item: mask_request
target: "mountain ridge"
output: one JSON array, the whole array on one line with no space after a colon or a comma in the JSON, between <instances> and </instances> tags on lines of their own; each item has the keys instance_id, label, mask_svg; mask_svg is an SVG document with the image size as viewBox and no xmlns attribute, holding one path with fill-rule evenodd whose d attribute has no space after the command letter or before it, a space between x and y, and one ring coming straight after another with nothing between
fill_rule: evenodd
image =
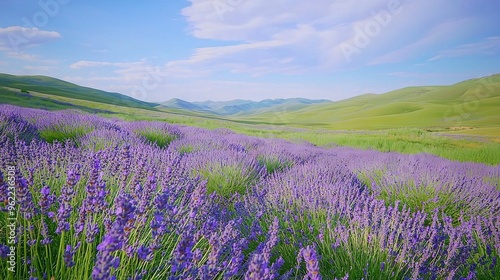
<instances>
[{"instance_id":1,"label":"mountain ridge","mask_svg":"<svg viewBox=\"0 0 500 280\"><path fill-rule=\"evenodd\" d=\"M199 101L189 102L178 98L174 98L167 101L159 103L164 107L172 109L177 109L190 110L200 112L210 113L216 115L223 116L248 115L257 113L262 110L277 108L282 105L294 106L297 109L313 104L328 103L333 101L322 99L315 100L303 98L267 99L257 101L238 99L226 101Z\"/></svg>"}]
</instances>

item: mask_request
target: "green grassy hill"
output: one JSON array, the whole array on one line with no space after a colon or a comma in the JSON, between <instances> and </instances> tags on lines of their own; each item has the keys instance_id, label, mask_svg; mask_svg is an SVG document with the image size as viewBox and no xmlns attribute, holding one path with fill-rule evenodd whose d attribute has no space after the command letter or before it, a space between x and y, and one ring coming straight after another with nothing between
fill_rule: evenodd
<instances>
[{"instance_id":1,"label":"green grassy hill","mask_svg":"<svg viewBox=\"0 0 500 280\"><path fill-rule=\"evenodd\" d=\"M156 110L155 108L158 104L141 101L118 93L114 93L81 86L57 79L44 76L19 76L4 74L0 74L0 86L27 91L33 91L41 93L70 98L97 102L127 107L147 109L152 110Z\"/></svg>"},{"instance_id":2,"label":"green grassy hill","mask_svg":"<svg viewBox=\"0 0 500 280\"><path fill-rule=\"evenodd\" d=\"M294 111L283 112L280 116L281 124L293 126L351 130L362 129L383 129L403 127L452 129L461 128L482 128L495 126L500 126L500 74L487 77L470 80L447 86L408 87L383 94L368 94L332 103L313 105ZM249 122L262 123L274 117L277 112L266 112L239 119Z\"/></svg>"}]
</instances>

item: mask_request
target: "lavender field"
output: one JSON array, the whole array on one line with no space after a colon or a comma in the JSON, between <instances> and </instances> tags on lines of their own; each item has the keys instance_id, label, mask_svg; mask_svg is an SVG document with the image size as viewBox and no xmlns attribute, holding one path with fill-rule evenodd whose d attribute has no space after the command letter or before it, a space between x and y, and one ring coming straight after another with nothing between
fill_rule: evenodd
<instances>
[{"instance_id":1,"label":"lavender field","mask_svg":"<svg viewBox=\"0 0 500 280\"><path fill-rule=\"evenodd\" d=\"M411 155L358 150L340 147L326 149L308 144L294 144L278 139L264 139L240 135L224 129L209 130L157 122L128 122L87 115L74 111L48 111L0 105L0 226L0 279L500 279L500 166L456 162L425 154Z\"/></svg>"}]
</instances>

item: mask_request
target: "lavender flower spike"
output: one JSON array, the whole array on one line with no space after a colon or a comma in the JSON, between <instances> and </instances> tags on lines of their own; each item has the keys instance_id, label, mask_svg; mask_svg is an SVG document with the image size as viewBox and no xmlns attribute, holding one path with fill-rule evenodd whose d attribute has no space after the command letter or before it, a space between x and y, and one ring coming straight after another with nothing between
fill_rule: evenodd
<instances>
[{"instance_id":1,"label":"lavender flower spike","mask_svg":"<svg viewBox=\"0 0 500 280\"><path fill-rule=\"evenodd\" d=\"M311 280L321 280L322 278L319 271L319 264L317 255L315 249L311 246L307 246L302 252L303 257L305 262L306 262L306 268L308 272L308 275Z\"/></svg>"}]
</instances>

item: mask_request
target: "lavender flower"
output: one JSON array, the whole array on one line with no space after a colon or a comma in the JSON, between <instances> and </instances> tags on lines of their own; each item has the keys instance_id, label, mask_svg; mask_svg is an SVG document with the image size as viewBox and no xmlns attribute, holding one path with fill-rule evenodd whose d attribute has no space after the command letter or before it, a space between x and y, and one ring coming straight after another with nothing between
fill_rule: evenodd
<instances>
[{"instance_id":1,"label":"lavender flower","mask_svg":"<svg viewBox=\"0 0 500 280\"><path fill-rule=\"evenodd\" d=\"M55 202L57 198L55 195L50 192L50 188L49 186L45 186L40 190L41 196L39 203L40 209L43 214L47 214L48 213L50 208Z\"/></svg>"},{"instance_id":2,"label":"lavender flower","mask_svg":"<svg viewBox=\"0 0 500 280\"><path fill-rule=\"evenodd\" d=\"M98 252L92 275L93 279L106 279L111 276L110 269L112 267L117 268L121 260L113 255L114 252L120 250L124 247L129 231L127 227L133 222L135 207L131 195L123 193L117 198L115 211L116 219L106 234L103 241L97 246Z\"/></svg>"},{"instance_id":3,"label":"lavender flower","mask_svg":"<svg viewBox=\"0 0 500 280\"><path fill-rule=\"evenodd\" d=\"M0 244L0 258L7 258L9 253L10 253L10 247L6 245L2 244Z\"/></svg>"},{"instance_id":4,"label":"lavender flower","mask_svg":"<svg viewBox=\"0 0 500 280\"><path fill-rule=\"evenodd\" d=\"M69 231L70 225L68 221L70 217L73 207L71 203L75 195L75 190L74 188L78 181L80 177L79 173L77 171L70 169L67 174L66 185L62 189L61 194L59 198L59 208L57 212L57 219L58 225L55 233L60 233L63 231Z\"/></svg>"},{"instance_id":5,"label":"lavender flower","mask_svg":"<svg viewBox=\"0 0 500 280\"><path fill-rule=\"evenodd\" d=\"M80 245L80 243L78 243L74 248L70 245L66 245L66 247L64 253L64 261L67 267L73 267L75 264L73 260L73 257Z\"/></svg>"},{"instance_id":6,"label":"lavender flower","mask_svg":"<svg viewBox=\"0 0 500 280\"><path fill-rule=\"evenodd\" d=\"M137 251L137 255L140 260L147 261L151 260L152 256L152 252L150 248L146 246L142 245L141 245Z\"/></svg>"},{"instance_id":7,"label":"lavender flower","mask_svg":"<svg viewBox=\"0 0 500 280\"><path fill-rule=\"evenodd\" d=\"M307 246L302 252L302 255L304 260L306 264L306 268L308 272L308 275L311 280L320 280L322 279L320 274L319 267L319 263L315 249L311 246Z\"/></svg>"},{"instance_id":8,"label":"lavender flower","mask_svg":"<svg viewBox=\"0 0 500 280\"><path fill-rule=\"evenodd\" d=\"M252 258L247 271L244 278L246 280L268 280L273 279L272 275L267 263L262 254L255 254Z\"/></svg>"},{"instance_id":9,"label":"lavender flower","mask_svg":"<svg viewBox=\"0 0 500 280\"><path fill-rule=\"evenodd\" d=\"M174 254L171 263L171 271L175 274L184 272L189 265L193 257L192 249L194 245L193 235L188 229L181 237L174 251Z\"/></svg>"},{"instance_id":10,"label":"lavender flower","mask_svg":"<svg viewBox=\"0 0 500 280\"><path fill-rule=\"evenodd\" d=\"M19 176L16 180L16 195L18 202L20 206L20 209L26 219L31 220L34 215L35 208L32 195L29 189L28 182L25 178Z\"/></svg>"}]
</instances>

